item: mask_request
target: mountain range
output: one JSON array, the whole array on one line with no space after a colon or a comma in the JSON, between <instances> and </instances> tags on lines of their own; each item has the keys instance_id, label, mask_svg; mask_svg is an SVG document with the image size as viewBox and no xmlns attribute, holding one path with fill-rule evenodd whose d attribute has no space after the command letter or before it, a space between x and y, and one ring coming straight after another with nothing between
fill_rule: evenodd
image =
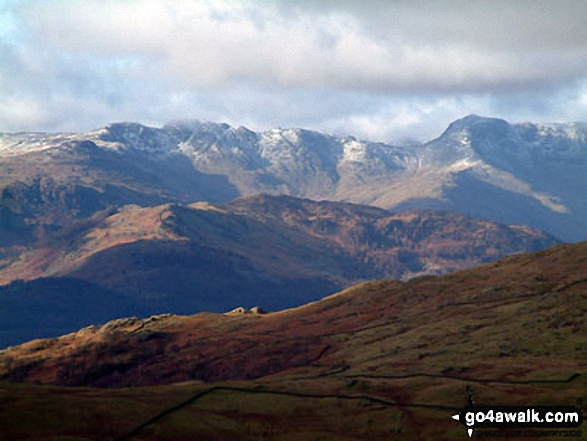
<instances>
[{"instance_id":1,"label":"mountain range","mask_svg":"<svg viewBox=\"0 0 587 441\"><path fill-rule=\"evenodd\" d=\"M472 115L452 123L440 137L422 145L396 146L338 137L300 129L274 129L259 133L240 127L194 121L173 122L157 129L134 123L116 123L88 133L21 133L0 135L0 295L4 304L0 340L2 346L41 336L55 336L89 324L127 315L144 316L158 312L191 313L204 310L223 311L240 306L275 310L304 304L364 280L386 278L405 279L422 275L441 274L494 260L512 253L533 251L559 243L556 238L573 241L586 238L587 214L583 195L587 189L587 129L585 124L516 124Z\"/></svg>"},{"instance_id":2,"label":"mountain range","mask_svg":"<svg viewBox=\"0 0 587 441\"><path fill-rule=\"evenodd\" d=\"M452 123L437 139L419 145L397 146L297 129L276 129L258 132L225 124L179 121L156 128L134 123L116 123L88 133L0 133L0 439L154 439L463 439L467 432L451 418L472 395L480 405L571 405L585 396L587 359L585 308L587 243L559 244L587 240L587 124L518 124L472 115Z\"/></svg>"},{"instance_id":3,"label":"mountain range","mask_svg":"<svg viewBox=\"0 0 587 441\"><path fill-rule=\"evenodd\" d=\"M21 242L31 241L67 223L109 207L130 204L145 206L173 202L190 203L196 201L227 202L237 197L261 193L357 203L388 209L436 209L461 212L478 218L509 224L533 226L566 241L587 239L587 207L583 196L587 190L587 125L583 123L551 124L510 124L503 120L472 115L454 122L436 139L417 146L396 146L358 140L351 136L341 138L301 129L274 129L259 133L240 127L195 121L173 122L157 129L134 123L116 123L92 132L77 134L48 134L36 133L4 134L0 136L0 232L0 245L14 245L14 232L18 231Z\"/></svg>"}]
</instances>

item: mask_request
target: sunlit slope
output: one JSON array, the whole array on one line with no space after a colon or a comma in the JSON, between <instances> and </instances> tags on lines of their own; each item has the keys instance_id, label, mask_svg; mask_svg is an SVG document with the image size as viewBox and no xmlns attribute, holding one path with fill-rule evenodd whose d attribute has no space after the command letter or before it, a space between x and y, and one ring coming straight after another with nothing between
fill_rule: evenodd
<instances>
[{"instance_id":1,"label":"sunlit slope","mask_svg":"<svg viewBox=\"0 0 587 441\"><path fill-rule=\"evenodd\" d=\"M587 243L559 246L536 253L511 256L497 262L442 277L427 277L404 282L381 281L364 283L320 301L293 309L272 313L199 314L194 316L155 316L145 320L127 319L89 328L57 339L35 341L0 352L0 435L0 439L37 440L179 440L198 439L351 440L368 439L459 440L467 437L464 427L449 418L463 407L466 387L472 387L477 405L573 405L587 393L587 348L585 344L587 297ZM95 389L18 384L14 382L118 388L128 386L172 384L155 387L127 389ZM541 439L530 435L516 439Z\"/></svg>"},{"instance_id":2,"label":"sunlit slope","mask_svg":"<svg viewBox=\"0 0 587 441\"><path fill-rule=\"evenodd\" d=\"M73 223L7 260L0 272L2 308L0 312L0 347L38 337L57 336L90 324L127 316L145 316L162 312L189 314L201 311L225 312L239 306L250 307L258 305L268 310L284 309L319 299L360 281L383 278L404 279L424 274L441 274L493 260L512 253L542 249L557 243L556 239L536 230L476 220L460 214L424 211L393 213L377 208L325 201L319 202L283 196L253 196L222 205L199 203L189 205L169 204L153 207L130 206L99 212L90 218Z\"/></svg>"},{"instance_id":3,"label":"sunlit slope","mask_svg":"<svg viewBox=\"0 0 587 441\"><path fill-rule=\"evenodd\" d=\"M390 376L420 374L508 380L534 380L583 373L587 360L585 341L587 302L585 273L587 262L587 244L557 246L539 253L512 256L495 263L441 277L426 277L404 282L382 281L362 284L315 303L289 310L267 314L164 316L144 320L127 319L85 329L58 339L36 341L1 352L4 378L52 384L116 387L167 383L189 380L210 381L261 378L269 375L338 376Z\"/></svg>"}]
</instances>

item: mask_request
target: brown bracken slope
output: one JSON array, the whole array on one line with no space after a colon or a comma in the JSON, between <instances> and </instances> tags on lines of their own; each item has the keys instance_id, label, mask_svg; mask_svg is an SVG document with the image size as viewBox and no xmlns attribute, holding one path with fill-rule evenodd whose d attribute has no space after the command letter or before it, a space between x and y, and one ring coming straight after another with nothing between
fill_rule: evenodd
<instances>
[{"instance_id":1,"label":"brown bracken slope","mask_svg":"<svg viewBox=\"0 0 587 441\"><path fill-rule=\"evenodd\" d=\"M477 404L522 405L558 404L571 405L587 395L587 276L587 243L557 246L537 253L514 255L493 263L441 277L423 277L407 281L376 281L364 283L322 300L298 308L265 314L260 311L238 311L231 314L161 315L142 320L130 318L90 327L56 339L38 340L0 352L0 439L184 440L193 439L357 440L361 439L466 440L465 428L449 418L463 407L466 386L472 386ZM153 388L118 389L126 386L160 385ZM541 439L535 433L515 439ZM60 385L55 388L15 382ZM69 386L94 386L111 389L89 389Z\"/></svg>"},{"instance_id":2,"label":"brown bracken slope","mask_svg":"<svg viewBox=\"0 0 587 441\"><path fill-rule=\"evenodd\" d=\"M267 310L278 310L308 303L362 281L385 278L404 279L425 274L441 274L494 260L512 253L540 250L557 243L556 239L530 228L503 225L474 219L460 214L429 211L389 212L378 208L324 201L319 202L288 197L254 196L223 205L200 203L189 205L169 204L147 208L132 206L102 212L64 228L0 266L0 291L0 348L24 342L33 338L58 336L91 324L134 315L144 317L161 312L188 314L202 311L225 312L237 306L251 307L258 304Z\"/></svg>"},{"instance_id":3,"label":"brown bracken slope","mask_svg":"<svg viewBox=\"0 0 587 441\"><path fill-rule=\"evenodd\" d=\"M509 226L475 219L456 213L428 211L410 211L395 213L372 207L325 201L320 202L284 196L259 195L239 199L231 203L217 206L206 203L197 203L187 206L171 204L145 208L131 206L99 213L91 218L75 223L42 241L0 271L0 283L44 277L74 277L133 292L148 290L161 275L149 273L149 282L141 284L138 280L147 270L156 272L158 268L168 273L189 268L189 254L196 254L233 260L247 267L242 271L259 272L281 279L323 277L342 285L374 278L405 279L420 275L439 274L470 267L518 252L538 251L558 243L553 237L529 227ZM157 253L169 252L167 266L157 258ZM149 261L155 261L148 269Z\"/></svg>"},{"instance_id":4,"label":"brown bracken slope","mask_svg":"<svg viewBox=\"0 0 587 441\"><path fill-rule=\"evenodd\" d=\"M421 277L408 282L377 281L361 284L317 302L293 309L270 313L199 314L192 316L161 315L141 320L134 318L117 320L102 326L93 326L57 339L38 340L0 352L0 374L7 379L47 384L113 387L162 384L190 380L216 381L234 379L242 380L302 372L306 375L405 375L418 373L528 380L581 371L586 368L587 348L585 344L587 303L587 243L558 246L542 252L514 256L470 270L459 271L445 277Z\"/></svg>"}]
</instances>

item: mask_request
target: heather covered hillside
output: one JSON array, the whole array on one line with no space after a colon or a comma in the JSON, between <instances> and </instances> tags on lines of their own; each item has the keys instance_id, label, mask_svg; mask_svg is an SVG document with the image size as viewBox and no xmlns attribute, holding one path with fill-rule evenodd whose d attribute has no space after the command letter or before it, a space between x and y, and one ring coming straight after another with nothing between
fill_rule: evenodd
<instances>
[{"instance_id":1,"label":"heather covered hillside","mask_svg":"<svg viewBox=\"0 0 587 441\"><path fill-rule=\"evenodd\" d=\"M57 339L38 340L0 352L1 402L0 424L8 434L31 440L38 432L58 436L140 440L226 437L244 439L266 436L276 439L312 439L317 436L335 439L384 439L401 435L416 439L456 440L467 435L463 427L450 418L465 403L465 386L471 386L477 403L506 405L573 404L587 392L584 374L587 368L586 326L587 300L586 280L587 246L583 244L557 246L537 253L515 255L486 265L440 277L422 277L405 282L393 281L367 282L311 304L279 312L237 311L229 314L159 315L145 319L129 318L89 327ZM70 386L122 387L172 384L176 385L106 391L65 387L48 389L31 383ZM45 415L34 427L15 424L16 415L32 415L37 411ZM109 420L110 425L77 425L84 411L93 417L89 421ZM124 418L115 417L124 401Z\"/></svg>"},{"instance_id":2,"label":"heather covered hillside","mask_svg":"<svg viewBox=\"0 0 587 441\"><path fill-rule=\"evenodd\" d=\"M389 212L378 208L333 202L317 202L282 196L255 196L220 205L201 203L189 205L169 204L146 208L131 206L101 212L90 218L73 223L9 259L0 273L0 294L3 300L1 339L4 345L22 342L34 337L55 336L89 324L131 315L143 316L164 312L190 314L201 311L224 312L240 305L247 307L258 305L269 311L302 305L364 280L388 278L404 279L425 274L442 274L500 258L512 253L542 249L557 243L556 239L528 227L514 227L477 220L459 214L429 211Z\"/></svg>"}]
</instances>

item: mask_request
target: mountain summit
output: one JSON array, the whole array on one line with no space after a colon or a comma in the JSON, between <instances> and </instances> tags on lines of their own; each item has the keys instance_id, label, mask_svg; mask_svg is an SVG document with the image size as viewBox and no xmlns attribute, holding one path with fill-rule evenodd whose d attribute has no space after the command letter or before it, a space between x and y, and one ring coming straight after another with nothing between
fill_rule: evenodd
<instances>
[{"instance_id":1,"label":"mountain summit","mask_svg":"<svg viewBox=\"0 0 587 441\"><path fill-rule=\"evenodd\" d=\"M587 238L587 206L583 196L587 191L587 125L582 123L554 124L510 124L503 120L470 115L452 123L440 137L420 146L397 146L358 140L351 136L341 138L301 129L274 129L263 132L254 132L244 127L194 121L171 122L159 129L132 123L118 123L84 134L0 134L0 228L8 232L20 225L27 226L29 235L40 229L55 229L65 219L82 217L109 206L128 204L151 205L169 202L192 202L196 200L227 202L238 196L262 193L368 204L387 209L423 208L456 211L484 219L539 228L565 240L575 241Z\"/></svg>"}]
</instances>

